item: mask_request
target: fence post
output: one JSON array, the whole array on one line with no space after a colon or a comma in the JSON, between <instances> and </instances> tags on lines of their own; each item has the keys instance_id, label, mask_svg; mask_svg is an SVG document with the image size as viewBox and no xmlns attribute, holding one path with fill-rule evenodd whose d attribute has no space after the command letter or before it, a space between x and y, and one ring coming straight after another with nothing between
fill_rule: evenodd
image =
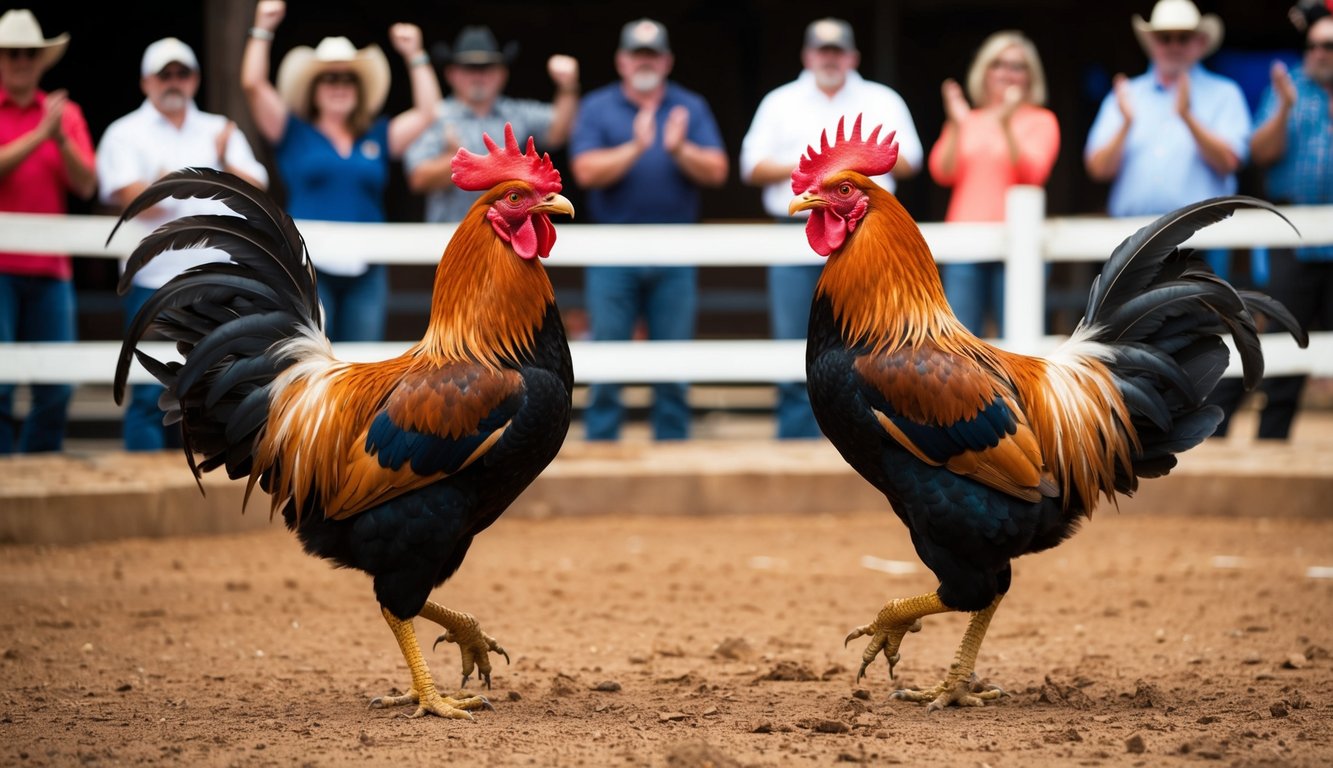
<instances>
[{"instance_id":1,"label":"fence post","mask_svg":"<svg viewBox=\"0 0 1333 768\"><path fill-rule=\"evenodd\" d=\"M1045 194L1043 188L1018 184L1006 192L1006 243L1004 297L1004 345L1008 350L1030 354L1038 351L1044 334L1045 298L1044 240L1043 231L1045 219Z\"/></svg>"}]
</instances>

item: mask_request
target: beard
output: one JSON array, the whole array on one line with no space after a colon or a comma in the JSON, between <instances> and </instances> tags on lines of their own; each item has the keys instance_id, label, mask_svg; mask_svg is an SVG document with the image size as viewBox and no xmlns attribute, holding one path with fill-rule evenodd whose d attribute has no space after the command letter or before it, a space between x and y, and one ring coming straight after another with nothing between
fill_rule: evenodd
<instances>
[{"instance_id":1,"label":"beard","mask_svg":"<svg viewBox=\"0 0 1333 768\"><path fill-rule=\"evenodd\" d=\"M188 100L182 92L175 90L168 90L161 95L159 99L159 108L166 112L176 112L182 110L186 107Z\"/></svg>"},{"instance_id":2,"label":"beard","mask_svg":"<svg viewBox=\"0 0 1333 768\"><path fill-rule=\"evenodd\" d=\"M818 69L814 71L814 76L817 86L823 89L832 90L840 88L846 80L845 74L838 70L822 70Z\"/></svg>"},{"instance_id":3,"label":"beard","mask_svg":"<svg viewBox=\"0 0 1333 768\"><path fill-rule=\"evenodd\" d=\"M635 91L641 93L648 93L658 88L665 79L660 73L653 71L639 71L632 74L629 80L630 87Z\"/></svg>"}]
</instances>

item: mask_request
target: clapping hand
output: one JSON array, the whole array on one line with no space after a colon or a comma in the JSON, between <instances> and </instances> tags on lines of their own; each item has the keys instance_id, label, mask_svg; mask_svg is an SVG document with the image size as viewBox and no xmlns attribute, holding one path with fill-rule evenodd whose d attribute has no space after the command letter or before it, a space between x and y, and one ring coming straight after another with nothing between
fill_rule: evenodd
<instances>
[{"instance_id":1,"label":"clapping hand","mask_svg":"<svg viewBox=\"0 0 1333 768\"><path fill-rule=\"evenodd\" d=\"M652 146L656 137L656 110L658 105L655 101L642 105L633 121L632 128L633 141L640 150L645 150Z\"/></svg>"},{"instance_id":2,"label":"clapping hand","mask_svg":"<svg viewBox=\"0 0 1333 768\"><path fill-rule=\"evenodd\" d=\"M43 137L63 144L64 137L62 126L63 111L68 101L68 95L66 90L60 89L47 94L44 104L44 112L38 124L37 129Z\"/></svg>"},{"instance_id":3,"label":"clapping hand","mask_svg":"<svg viewBox=\"0 0 1333 768\"><path fill-rule=\"evenodd\" d=\"M1176 111L1181 118L1188 118L1190 110L1190 82L1188 73L1181 72L1177 82L1176 105Z\"/></svg>"},{"instance_id":4,"label":"clapping hand","mask_svg":"<svg viewBox=\"0 0 1333 768\"><path fill-rule=\"evenodd\" d=\"M941 87L944 109L947 120L960 126L970 113L971 109L964 95L963 90L957 81L953 79L946 79Z\"/></svg>"},{"instance_id":5,"label":"clapping hand","mask_svg":"<svg viewBox=\"0 0 1333 768\"><path fill-rule=\"evenodd\" d=\"M1118 73L1113 80L1113 88L1118 106L1126 124L1132 123L1134 116L1134 107L1128 78L1122 73Z\"/></svg>"},{"instance_id":6,"label":"clapping hand","mask_svg":"<svg viewBox=\"0 0 1333 768\"><path fill-rule=\"evenodd\" d=\"M1274 61L1270 71L1271 80L1274 91L1284 108L1289 109L1294 105L1297 97L1295 86L1286 66L1282 61Z\"/></svg>"},{"instance_id":7,"label":"clapping hand","mask_svg":"<svg viewBox=\"0 0 1333 768\"><path fill-rule=\"evenodd\" d=\"M684 105L677 105L669 111L663 130L663 145L668 152L674 154L684 143L688 128L689 120L689 111Z\"/></svg>"}]
</instances>

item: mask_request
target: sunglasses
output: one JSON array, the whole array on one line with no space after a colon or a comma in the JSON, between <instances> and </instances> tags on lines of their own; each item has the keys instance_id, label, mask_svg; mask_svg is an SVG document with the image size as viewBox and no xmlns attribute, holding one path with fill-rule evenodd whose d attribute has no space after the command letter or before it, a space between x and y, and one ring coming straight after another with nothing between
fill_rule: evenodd
<instances>
[{"instance_id":1,"label":"sunglasses","mask_svg":"<svg viewBox=\"0 0 1333 768\"><path fill-rule=\"evenodd\" d=\"M1183 45L1188 43L1195 38L1196 32L1181 31L1179 32L1159 32L1153 33L1154 40L1162 44L1178 44Z\"/></svg>"},{"instance_id":2,"label":"sunglasses","mask_svg":"<svg viewBox=\"0 0 1333 768\"><path fill-rule=\"evenodd\" d=\"M358 83L358 79L355 74L348 72L332 72L319 75L314 81L318 84L347 85L354 85Z\"/></svg>"},{"instance_id":3,"label":"sunglasses","mask_svg":"<svg viewBox=\"0 0 1333 768\"><path fill-rule=\"evenodd\" d=\"M159 81L184 80L188 80L194 75L194 71L187 68L172 68L159 71L155 76Z\"/></svg>"},{"instance_id":4,"label":"sunglasses","mask_svg":"<svg viewBox=\"0 0 1333 768\"><path fill-rule=\"evenodd\" d=\"M14 59L24 58L33 59L37 58L41 51L36 48L8 48L0 51L2 53L9 58Z\"/></svg>"},{"instance_id":5,"label":"sunglasses","mask_svg":"<svg viewBox=\"0 0 1333 768\"><path fill-rule=\"evenodd\" d=\"M1333 53L1333 40L1327 40L1323 41L1311 41L1306 44L1305 51L1312 52L1317 50L1326 53Z\"/></svg>"}]
</instances>

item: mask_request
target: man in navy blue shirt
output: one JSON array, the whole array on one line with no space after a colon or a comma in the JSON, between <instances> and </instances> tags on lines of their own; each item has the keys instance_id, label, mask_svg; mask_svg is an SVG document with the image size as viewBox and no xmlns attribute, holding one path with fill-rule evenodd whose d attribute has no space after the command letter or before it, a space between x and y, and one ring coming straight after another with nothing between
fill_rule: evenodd
<instances>
[{"instance_id":1,"label":"man in navy blue shirt","mask_svg":"<svg viewBox=\"0 0 1333 768\"><path fill-rule=\"evenodd\" d=\"M727 178L728 161L716 122L704 98L667 79L674 63L665 26L646 17L624 25L614 63L621 80L588 93L581 103L570 141L571 168L575 182L587 192L583 210L597 223L691 223L699 221L700 186L721 186ZM696 268L647 266L597 267L585 270L585 291L592 337L595 341L628 341L638 320L642 316L651 340L685 340L693 338L697 303ZM678 440L688 438L690 419L685 383L662 383L653 385L652 428L656 440ZM618 440L624 413L618 384L594 384L590 389L584 429L589 440Z\"/></svg>"}]
</instances>

